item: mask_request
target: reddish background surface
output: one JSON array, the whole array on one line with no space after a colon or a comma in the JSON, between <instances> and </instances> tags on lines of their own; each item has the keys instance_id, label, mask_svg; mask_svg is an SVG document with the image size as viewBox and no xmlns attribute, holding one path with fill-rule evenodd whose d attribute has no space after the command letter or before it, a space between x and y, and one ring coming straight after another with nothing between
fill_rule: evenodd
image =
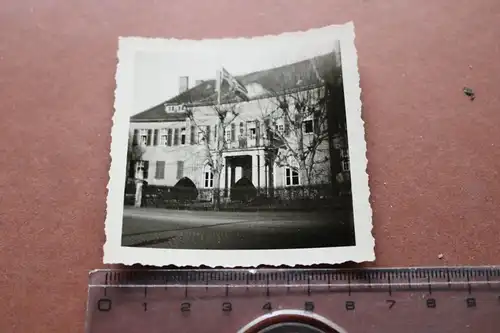
<instances>
[{"instance_id":1,"label":"reddish background surface","mask_svg":"<svg viewBox=\"0 0 500 333\"><path fill-rule=\"evenodd\" d=\"M102 267L106 188L108 179L110 135L118 36L173 36L178 38L231 37L278 33L354 21L356 30L370 176L376 244L377 266L500 264L500 224L497 219L500 214L500 2L496 0L446 0L434 1L402 0L341 0L337 1L277 0L254 1L234 0L201 1L189 0L152 1L86 0L75 1L25 0L9 1L0 1L0 150L1 160L0 185L0 332L83 332L88 270ZM471 86L478 95L473 103L461 92L464 86Z\"/></svg>"}]
</instances>

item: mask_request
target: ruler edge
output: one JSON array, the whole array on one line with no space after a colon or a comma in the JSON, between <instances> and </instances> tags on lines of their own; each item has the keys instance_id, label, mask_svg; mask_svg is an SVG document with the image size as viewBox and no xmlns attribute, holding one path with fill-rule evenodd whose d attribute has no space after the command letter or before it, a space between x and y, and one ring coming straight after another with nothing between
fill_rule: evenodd
<instances>
[{"instance_id":1,"label":"ruler edge","mask_svg":"<svg viewBox=\"0 0 500 333\"><path fill-rule=\"evenodd\" d=\"M89 271L89 277L95 274L111 272L139 272L143 273L152 272L158 273L163 272L211 272L215 273L220 272L235 272L257 274L255 273L278 272L321 272L348 272L371 271L377 272L404 271L435 270L493 270L497 269L500 270L500 265L481 265L479 266L425 266L403 267L375 267L337 268L296 268L292 267L288 268L274 268L270 267L260 268L181 268L161 268L157 269L153 268L113 268L94 269Z\"/></svg>"}]
</instances>

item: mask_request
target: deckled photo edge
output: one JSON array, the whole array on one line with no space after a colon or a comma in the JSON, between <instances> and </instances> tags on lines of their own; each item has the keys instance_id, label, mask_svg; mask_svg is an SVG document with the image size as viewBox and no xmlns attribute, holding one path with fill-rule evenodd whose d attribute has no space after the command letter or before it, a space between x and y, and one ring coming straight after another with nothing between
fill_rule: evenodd
<instances>
[{"instance_id":1,"label":"deckled photo edge","mask_svg":"<svg viewBox=\"0 0 500 333\"><path fill-rule=\"evenodd\" d=\"M337 25L297 32L288 32L278 35L256 36L252 38L236 38L241 41L271 38L292 37L296 35L316 35L333 34L340 41L342 62L349 147L349 152L351 163L353 208L356 245L343 247L271 250L207 250L139 248L125 247L121 245L123 209L123 194L125 185L122 181L126 175L124 165L127 153L126 145L132 101L132 88L134 80L134 55L139 50L161 49L179 42L185 47L201 41L154 38L120 37L119 42L115 97L111 149L111 166L109 172L107 207L105 226L104 264L138 264L156 266L174 265L179 266L240 267L253 267L261 265L268 265L272 266L285 265L289 266L319 264L336 264L346 262L363 262L375 260L374 247L375 243L372 234L372 212L369 201L370 194L368 180L364 123L361 116L361 90L359 84L359 75L357 63L357 54L354 41L354 24L350 22L342 25ZM236 39L218 39L219 42Z\"/></svg>"}]
</instances>

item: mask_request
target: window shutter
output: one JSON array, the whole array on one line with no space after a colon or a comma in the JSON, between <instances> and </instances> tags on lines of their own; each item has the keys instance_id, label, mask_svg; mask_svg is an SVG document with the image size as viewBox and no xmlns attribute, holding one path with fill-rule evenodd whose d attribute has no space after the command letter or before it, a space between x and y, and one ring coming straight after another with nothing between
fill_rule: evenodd
<instances>
[{"instance_id":1,"label":"window shutter","mask_svg":"<svg viewBox=\"0 0 500 333\"><path fill-rule=\"evenodd\" d=\"M183 177L183 173L184 161L177 161L177 179L179 179Z\"/></svg>"},{"instance_id":2,"label":"window shutter","mask_svg":"<svg viewBox=\"0 0 500 333\"><path fill-rule=\"evenodd\" d=\"M149 161L143 161L144 165L143 163L144 168L143 175L144 179L148 179L149 175Z\"/></svg>"},{"instance_id":3,"label":"window shutter","mask_svg":"<svg viewBox=\"0 0 500 333\"><path fill-rule=\"evenodd\" d=\"M175 129L174 130L174 145L178 145L179 143L179 129L177 128Z\"/></svg>"},{"instance_id":4,"label":"window shutter","mask_svg":"<svg viewBox=\"0 0 500 333\"><path fill-rule=\"evenodd\" d=\"M128 171L128 178L135 178L135 173L136 161L132 160L130 162L129 160Z\"/></svg>"},{"instance_id":5,"label":"window shutter","mask_svg":"<svg viewBox=\"0 0 500 333\"><path fill-rule=\"evenodd\" d=\"M217 123L214 127L214 142L217 142L217 125L218 127Z\"/></svg>"},{"instance_id":6,"label":"window shutter","mask_svg":"<svg viewBox=\"0 0 500 333\"><path fill-rule=\"evenodd\" d=\"M211 126L206 126L206 136L207 144L210 144L211 131L209 130L211 130Z\"/></svg>"},{"instance_id":7,"label":"window shutter","mask_svg":"<svg viewBox=\"0 0 500 333\"><path fill-rule=\"evenodd\" d=\"M289 135L290 131L290 122L287 114L286 116L285 114L284 119L284 135L287 136Z\"/></svg>"},{"instance_id":8,"label":"window shutter","mask_svg":"<svg viewBox=\"0 0 500 333\"><path fill-rule=\"evenodd\" d=\"M313 133L318 134L320 133L320 128L319 119L316 117L314 117L313 120Z\"/></svg>"},{"instance_id":9,"label":"window shutter","mask_svg":"<svg viewBox=\"0 0 500 333\"><path fill-rule=\"evenodd\" d=\"M256 141L257 145L259 145L260 139L260 123L257 119L255 122L256 136Z\"/></svg>"},{"instance_id":10,"label":"window shutter","mask_svg":"<svg viewBox=\"0 0 500 333\"><path fill-rule=\"evenodd\" d=\"M193 145L195 144L195 139L196 135L195 137L196 132L195 130L195 126L191 126L190 129L190 144Z\"/></svg>"},{"instance_id":11,"label":"window shutter","mask_svg":"<svg viewBox=\"0 0 500 333\"><path fill-rule=\"evenodd\" d=\"M133 137L132 141L133 145L138 145L139 131L138 129L135 129L133 133Z\"/></svg>"},{"instance_id":12,"label":"window shutter","mask_svg":"<svg viewBox=\"0 0 500 333\"><path fill-rule=\"evenodd\" d=\"M233 123L231 123L231 142L234 142L235 140L235 124Z\"/></svg>"},{"instance_id":13,"label":"window shutter","mask_svg":"<svg viewBox=\"0 0 500 333\"><path fill-rule=\"evenodd\" d=\"M272 134L271 124L270 119L266 118L263 122L263 131L265 135L268 140L271 138Z\"/></svg>"},{"instance_id":14,"label":"window shutter","mask_svg":"<svg viewBox=\"0 0 500 333\"><path fill-rule=\"evenodd\" d=\"M245 126L243 122L240 122L239 127L239 135L240 137L244 137L245 135L244 130L245 132Z\"/></svg>"},{"instance_id":15,"label":"window shutter","mask_svg":"<svg viewBox=\"0 0 500 333\"><path fill-rule=\"evenodd\" d=\"M167 146L171 146L172 144L172 129L169 128L167 132Z\"/></svg>"},{"instance_id":16,"label":"window shutter","mask_svg":"<svg viewBox=\"0 0 500 333\"><path fill-rule=\"evenodd\" d=\"M156 129L154 131L154 136L153 145L156 146L158 145L158 141L159 131L160 130Z\"/></svg>"},{"instance_id":17,"label":"window shutter","mask_svg":"<svg viewBox=\"0 0 500 333\"><path fill-rule=\"evenodd\" d=\"M156 179L164 179L165 169L165 162L163 161L156 161L156 165L155 176Z\"/></svg>"},{"instance_id":18,"label":"window shutter","mask_svg":"<svg viewBox=\"0 0 500 333\"><path fill-rule=\"evenodd\" d=\"M150 146L152 145L153 134L152 131L153 133L152 129L148 129L147 140L147 145Z\"/></svg>"}]
</instances>

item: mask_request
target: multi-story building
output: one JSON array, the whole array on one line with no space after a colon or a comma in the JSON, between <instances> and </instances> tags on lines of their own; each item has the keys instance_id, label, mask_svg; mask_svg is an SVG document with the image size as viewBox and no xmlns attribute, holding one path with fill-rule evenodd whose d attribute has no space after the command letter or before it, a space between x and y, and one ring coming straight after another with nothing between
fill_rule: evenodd
<instances>
[{"instance_id":1,"label":"multi-story building","mask_svg":"<svg viewBox=\"0 0 500 333\"><path fill-rule=\"evenodd\" d=\"M198 190L216 188L215 165L217 158L221 163L219 188L229 191L242 177L248 180L257 188L269 189L304 185L329 184L332 180L331 167L332 129L328 129L328 110L326 99L325 81L339 73L338 56L335 52L289 65L243 75L236 78L245 90L244 98L234 90L223 84L218 95L216 79L199 81L189 89L189 77L180 77L180 90L178 95L130 118L130 136L144 148L141 161L130 164L129 176L134 178L137 168L142 168L144 179L151 185L172 187L181 179L189 178ZM341 165L348 171L347 149L343 149Z\"/></svg>"}]
</instances>

